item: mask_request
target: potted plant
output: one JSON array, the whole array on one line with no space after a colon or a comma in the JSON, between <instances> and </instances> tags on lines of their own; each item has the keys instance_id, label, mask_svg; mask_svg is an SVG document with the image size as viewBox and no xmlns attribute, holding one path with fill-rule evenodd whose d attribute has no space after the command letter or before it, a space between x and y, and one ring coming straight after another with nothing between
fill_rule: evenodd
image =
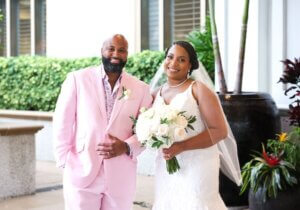
<instances>
[{"instance_id":1,"label":"potted plant","mask_svg":"<svg viewBox=\"0 0 300 210\"><path fill-rule=\"evenodd\" d=\"M298 146L296 144L289 140L287 133L282 133L277 140L273 139L269 139L266 146L262 145L262 152L252 156L252 159L243 166L242 172L243 184L240 192L243 193L250 187L249 200L249 209L275 210L280 209L296 210L300 206L300 202L299 198L300 194L300 189L297 185L299 182L299 172L296 170L297 166L297 155L300 151Z\"/></svg>"},{"instance_id":2,"label":"potted plant","mask_svg":"<svg viewBox=\"0 0 300 210\"><path fill-rule=\"evenodd\" d=\"M292 129L288 136L289 140L294 143L299 147L300 147L300 58L296 59L295 57L294 62L288 59L286 59L282 61L284 65L284 71L282 76L279 80L278 82L280 82L284 84L289 87L285 90L284 94L289 97L290 100L292 100L290 104L289 103L289 108L288 112L289 116L290 126L292 126ZM297 153L297 160L299 161L297 165L297 171L300 171L300 153Z\"/></svg>"},{"instance_id":3,"label":"potted plant","mask_svg":"<svg viewBox=\"0 0 300 210\"><path fill-rule=\"evenodd\" d=\"M242 172L243 184L240 192L243 193L249 188L250 189L249 198L249 205L250 209L256 209L271 210L283 209L294 210L299 209L300 203L299 196L300 198L300 133L300 59L295 59L294 63L288 59L283 61L285 68L284 72L279 81L289 86L285 92L285 93L292 101L289 106L289 118L292 128L289 133L282 133L277 140L271 139L268 140L266 148L263 146L261 153L257 153L257 155L252 155L252 159L243 166Z\"/></svg>"},{"instance_id":4,"label":"potted plant","mask_svg":"<svg viewBox=\"0 0 300 210\"><path fill-rule=\"evenodd\" d=\"M214 12L214 0L209 0L209 7L213 47L214 51L215 63L217 74L217 80L219 84L219 97L226 116L237 142L239 160L241 165L244 165L249 159L249 155L252 150L259 150L262 142L265 143L267 139L275 138L275 134L280 132L280 123L279 112L270 94L259 92L242 92L242 82L244 58L246 45L247 28L249 5L249 0L244 0L244 12L242 21L239 56L236 86L233 92L228 91L226 81L224 76L219 47L217 30ZM248 204L248 199L246 194L239 197L240 188L238 187L223 175L220 176L220 193L227 206L240 206Z\"/></svg>"}]
</instances>

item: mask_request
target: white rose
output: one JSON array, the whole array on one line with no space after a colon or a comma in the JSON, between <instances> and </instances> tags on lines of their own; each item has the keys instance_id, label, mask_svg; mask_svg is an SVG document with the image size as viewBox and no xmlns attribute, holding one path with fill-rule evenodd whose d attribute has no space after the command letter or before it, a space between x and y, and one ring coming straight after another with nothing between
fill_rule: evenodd
<instances>
[{"instance_id":1,"label":"white rose","mask_svg":"<svg viewBox=\"0 0 300 210\"><path fill-rule=\"evenodd\" d=\"M177 125L181 128L186 128L188 124L188 122L184 116L180 115L178 115L175 122L176 124Z\"/></svg>"},{"instance_id":2,"label":"white rose","mask_svg":"<svg viewBox=\"0 0 300 210\"><path fill-rule=\"evenodd\" d=\"M160 124L158 127L157 131L157 135L160 136L167 136L169 131L169 126L166 124Z\"/></svg>"},{"instance_id":3,"label":"white rose","mask_svg":"<svg viewBox=\"0 0 300 210\"><path fill-rule=\"evenodd\" d=\"M156 133L161 124L160 122L160 118L158 118L157 116L151 119L151 131L152 133Z\"/></svg>"},{"instance_id":4,"label":"white rose","mask_svg":"<svg viewBox=\"0 0 300 210\"><path fill-rule=\"evenodd\" d=\"M139 118L136 124L136 134L139 141L142 142L146 140L149 140L151 137L151 130L150 132L151 127L150 123L152 123L147 119Z\"/></svg>"},{"instance_id":5,"label":"white rose","mask_svg":"<svg viewBox=\"0 0 300 210\"><path fill-rule=\"evenodd\" d=\"M175 110L171 109L170 108L166 114L166 118L170 121L175 120L173 119L177 119L176 118L178 114L179 113Z\"/></svg>"},{"instance_id":6,"label":"white rose","mask_svg":"<svg viewBox=\"0 0 300 210\"><path fill-rule=\"evenodd\" d=\"M150 139L151 137L151 135L148 129L142 129L140 130L138 131L140 132L136 132L138 140L138 141L142 143Z\"/></svg>"},{"instance_id":7,"label":"white rose","mask_svg":"<svg viewBox=\"0 0 300 210\"><path fill-rule=\"evenodd\" d=\"M175 128L175 131L174 131L176 139L179 140L183 140L185 138L186 134L185 129L183 128Z\"/></svg>"},{"instance_id":8,"label":"white rose","mask_svg":"<svg viewBox=\"0 0 300 210\"><path fill-rule=\"evenodd\" d=\"M153 118L153 117L155 113L154 109L152 108L149 109L141 114L146 118L150 119Z\"/></svg>"},{"instance_id":9,"label":"white rose","mask_svg":"<svg viewBox=\"0 0 300 210\"><path fill-rule=\"evenodd\" d=\"M161 106L158 110L157 108L157 114L162 118L166 117L166 116L170 109L169 105L165 105Z\"/></svg>"}]
</instances>

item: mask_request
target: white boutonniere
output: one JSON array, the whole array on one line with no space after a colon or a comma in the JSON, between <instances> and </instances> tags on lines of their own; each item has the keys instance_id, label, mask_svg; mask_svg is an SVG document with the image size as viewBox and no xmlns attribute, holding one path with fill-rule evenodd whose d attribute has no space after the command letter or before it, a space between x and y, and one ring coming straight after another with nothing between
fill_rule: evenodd
<instances>
[{"instance_id":1,"label":"white boutonniere","mask_svg":"<svg viewBox=\"0 0 300 210\"><path fill-rule=\"evenodd\" d=\"M131 90L130 89L126 89L123 85L122 90L122 94L119 98L120 101L123 97L125 100L128 100L131 94Z\"/></svg>"}]
</instances>

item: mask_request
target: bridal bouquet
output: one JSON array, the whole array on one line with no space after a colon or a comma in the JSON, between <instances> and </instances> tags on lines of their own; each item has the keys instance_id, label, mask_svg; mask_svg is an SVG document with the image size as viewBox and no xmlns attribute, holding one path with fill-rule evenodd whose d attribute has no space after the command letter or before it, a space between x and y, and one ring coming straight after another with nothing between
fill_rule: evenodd
<instances>
[{"instance_id":1,"label":"bridal bouquet","mask_svg":"<svg viewBox=\"0 0 300 210\"><path fill-rule=\"evenodd\" d=\"M140 143L148 148L153 148L157 149L170 147L175 141L179 141L184 139L186 135L188 128L194 130L192 123L196 121L196 117L194 116L187 117L183 114L186 112L174 109L169 105L165 105L160 107L160 109L148 108L150 109L141 108L141 113L138 118L136 122L135 128L135 132ZM171 159L166 161L167 171L171 174L179 170L180 168L179 164L175 156Z\"/></svg>"}]
</instances>

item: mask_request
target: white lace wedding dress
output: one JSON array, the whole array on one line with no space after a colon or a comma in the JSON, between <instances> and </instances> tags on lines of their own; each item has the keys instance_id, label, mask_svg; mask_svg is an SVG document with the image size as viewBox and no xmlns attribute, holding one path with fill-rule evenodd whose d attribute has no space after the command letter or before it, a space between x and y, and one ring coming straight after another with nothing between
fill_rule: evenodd
<instances>
[{"instance_id":1,"label":"white lace wedding dress","mask_svg":"<svg viewBox=\"0 0 300 210\"><path fill-rule=\"evenodd\" d=\"M161 153L159 151L156 159L155 180L155 201L152 210L225 210L227 209L219 194L219 170L220 164L218 148L215 145L208 148L186 151L176 156L180 166L180 170L172 175L168 174L166 167L166 162ZM170 105L177 109L184 111L186 116L196 116L197 120L193 124L194 130L189 129L187 133L187 138L197 135L204 130L204 123L202 122L197 103L192 94L192 84L185 91L175 96L170 103ZM160 106L164 105L165 103L159 92L156 97L154 104L155 109L160 109Z\"/></svg>"}]
</instances>

